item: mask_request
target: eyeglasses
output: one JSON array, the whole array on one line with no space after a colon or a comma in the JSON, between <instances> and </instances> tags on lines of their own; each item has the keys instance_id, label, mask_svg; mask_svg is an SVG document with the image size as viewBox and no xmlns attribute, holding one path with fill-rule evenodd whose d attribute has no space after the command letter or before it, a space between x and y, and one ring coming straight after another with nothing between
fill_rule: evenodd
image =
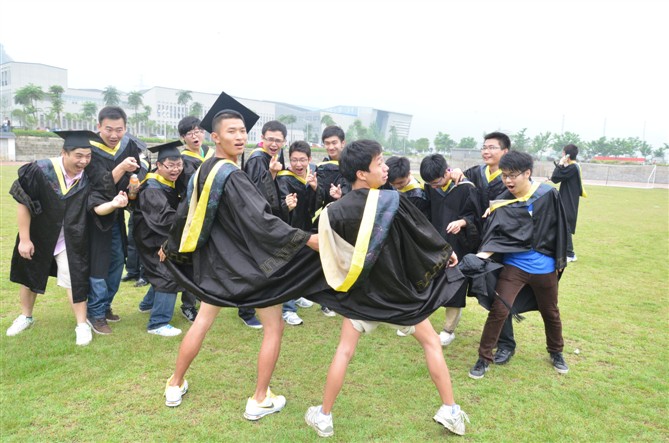
<instances>
[{"instance_id":1,"label":"eyeglasses","mask_svg":"<svg viewBox=\"0 0 669 443\"><path fill-rule=\"evenodd\" d=\"M271 137L263 137L264 140L270 144L276 143L277 145L281 145L285 143L285 140L283 139L278 139Z\"/></svg>"},{"instance_id":2,"label":"eyeglasses","mask_svg":"<svg viewBox=\"0 0 669 443\"><path fill-rule=\"evenodd\" d=\"M290 163L297 164L307 164L309 163L309 159L307 158L290 158Z\"/></svg>"},{"instance_id":3,"label":"eyeglasses","mask_svg":"<svg viewBox=\"0 0 669 443\"><path fill-rule=\"evenodd\" d=\"M200 129L195 129L186 133L185 136L192 138L203 133L204 133L204 131Z\"/></svg>"},{"instance_id":4,"label":"eyeglasses","mask_svg":"<svg viewBox=\"0 0 669 443\"><path fill-rule=\"evenodd\" d=\"M171 164L159 163L166 169L172 171L183 169L183 165L182 163L178 164Z\"/></svg>"},{"instance_id":5,"label":"eyeglasses","mask_svg":"<svg viewBox=\"0 0 669 443\"><path fill-rule=\"evenodd\" d=\"M524 173L525 171L514 174L506 174L502 173L501 176L502 180L504 180L509 179L514 180Z\"/></svg>"},{"instance_id":6,"label":"eyeglasses","mask_svg":"<svg viewBox=\"0 0 669 443\"><path fill-rule=\"evenodd\" d=\"M491 151L501 149L501 147L500 146L490 145L484 145L479 149L482 151Z\"/></svg>"}]
</instances>

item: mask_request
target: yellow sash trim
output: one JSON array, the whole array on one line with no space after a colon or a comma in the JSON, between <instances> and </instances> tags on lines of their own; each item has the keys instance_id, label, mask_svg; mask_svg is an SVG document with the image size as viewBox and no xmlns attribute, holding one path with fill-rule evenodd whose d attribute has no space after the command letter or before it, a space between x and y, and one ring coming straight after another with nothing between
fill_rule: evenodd
<instances>
[{"instance_id":1,"label":"yellow sash trim","mask_svg":"<svg viewBox=\"0 0 669 443\"><path fill-rule=\"evenodd\" d=\"M206 154L205 153L204 159L206 160L213 157L215 153L215 147L209 147Z\"/></svg>"},{"instance_id":2,"label":"yellow sash trim","mask_svg":"<svg viewBox=\"0 0 669 443\"><path fill-rule=\"evenodd\" d=\"M258 147L254 149L253 149L251 153L251 155L256 152L260 151L265 153L269 155L272 155L263 147Z\"/></svg>"},{"instance_id":3,"label":"yellow sash trim","mask_svg":"<svg viewBox=\"0 0 669 443\"><path fill-rule=\"evenodd\" d=\"M423 184L420 182L415 178L413 178L406 186L398 190L400 192L405 193L418 188L423 188Z\"/></svg>"},{"instance_id":4,"label":"yellow sash trim","mask_svg":"<svg viewBox=\"0 0 669 443\"><path fill-rule=\"evenodd\" d=\"M302 184L306 184L307 183L306 178L301 177L297 175L293 172L289 170L280 170L282 171L278 171L277 175L280 176L292 176L302 183Z\"/></svg>"},{"instance_id":5,"label":"yellow sash trim","mask_svg":"<svg viewBox=\"0 0 669 443\"><path fill-rule=\"evenodd\" d=\"M366 202L355 246L352 252L349 268L344 278L343 273L338 273L329 266L323 266L325 276L328 283L335 290L341 292L347 292L357 280L363 269L375 220L380 191L376 189L370 189ZM331 258L334 249L326 235L321 239L319 234L319 248L322 252L322 261L324 254ZM321 219L319 222L319 233L322 225L326 228L329 227L329 220L326 209L321 215ZM333 236L337 233L332 231Z\"/></svg>"},{"instance_id":6,"label":"yellow sash trim","mask_svg":"<svg viewBox=\"0 0 669 443\"><path fill-rule=\"evenodd\" d=\"M449 180L442 188L441 186L441 190L445 192L447 191L452 182L452 180Z\"/></svg>"},{"instance_id":7,"label":"yellow sash trim","mask_svg":"<svg viewBox=\"0 0 669 443\"><path fill-rule=\"evenodd\" d=\"M156 173L147 173L146 177L145 178L142 182L142 183L146 182L150 178L154 179L159 182L172 188L175 188L175 182L167 180L167 179Z\"/></svg>"},{"instance_id":8,"label":"yellow sash trim","mask_svg":"<svg viewBox=\"0 0 669 443\"><path fill-rule=\"evenodd\" d=\"M329 164L333 164L338 166L339 164L338 160L328 160L330 161L325 161L318 164L317 166L319 166Z\"/></svg>"},{"instance_id":9,"label":"yellow sash trim","mask_svg":"<svg viewBox=\"0 0 669 443\"><path fill-rule=\"evenodd\" d=\"M62 195L66 195L70 189L71 189L78 183L79 179L76 179L68 189L61 167L61 162L59 158L50 158L52 163L58 180Z\"/></svg>"},{"instance_id":10,"label":"yellow sash trim","mask_svg":"<svg viewBox=\"0 0 669 443\"><path fill-rule=\"evenodd\" d=\"M517 202L523 202L529 200L534 193L539 187L541 183L536 182L532 184L529 192L525 196L514 199L506 200L499 200L491 202L490 209L491 214L495 210L501 207Z\"/></svg>"},{"instance_id":11,"label":"yellow sash trim","mask_svg":"<svg viewBox=\"0 0 669 443\"><path fill-rule=\"evenodd\" d=\"M498 170L493 173L490 173L490 167L488 166L487 165L485 169L485 173L488 183L489 183L499 176L501 175L501 169L496 169Z\"/></svg>"},{"instance_id":12,"label":"yellow sash trim","mask_svg":"<svg viewBox=\"0 0 669 443\"><path fill-rule=\"evenodd\" d=\"M238 168L235 162L224 159L217 162L212 169L207 177L202 191L202 195L198 197L198 180L201 167L195 172L193 180L193 189L187 218L179 247L179 252L192 252L195 250L203 225L208 203L211 186L215 178L218 171L224 164L229 163Z\"/></svg>"},{"instance_id":13,"label":"yellow sash trim","mask_svg":"<svg viewBox=\"0 0 669 443\"><path fill-rule=\"evenodd\" d=\"M187 149L185 149L181 152L182 156L187 156L192 157L198 159L203 162L205 159L204 157L197 153L191 151Z\"/></svg>"},{"instance_id":14,"label":"yellow sash trim","mask_svg":"<svg viewBox=\"0 0 669 443\"><path fill-rule=\"evenodd\" d=\"M105 144L90 140L90 144L113 156L115 155L119 148L121 144L121 140L114 148L110 148L105 145Z\"/></svg>"}]
</instances>

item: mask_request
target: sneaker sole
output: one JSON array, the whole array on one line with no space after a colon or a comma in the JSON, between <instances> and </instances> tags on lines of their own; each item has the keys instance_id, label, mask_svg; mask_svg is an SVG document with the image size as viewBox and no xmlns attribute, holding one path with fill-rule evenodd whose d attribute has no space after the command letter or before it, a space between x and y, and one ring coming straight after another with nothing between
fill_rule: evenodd
<instances>
[{"instance_id":1,"label":"sneaker sole","mask_svg":"<svg viewBox=\"0 0 669 443\"><path fill-rule=\"evenodd\" d=\"M182 397L177 401L173 401L171 402L166 399L165 404L166 406L171 407L175 407L179 406L182 402L183 397L188 391L188 385L187 381L184 382L185 386L181 394ZM165 397L165 392L163 394Z\"/></svg>"},{"instance_id":2,"label":"sneaker sole","mask_svg":"<svg viewBox=\"0 0 669 443\"><path fill-rule=\"evenodd\" d=\"M455 434L460 436L464 435L464 432L459 432L454 429L454 427L447 422L442 421L439 417L435 415L433 418L434 421L440 424L446 428L446 429Z\"/></svg>"},{"instance_id":3,"label":"sneaker sole","mask_svg":"<svg viewBox=\"0 0 669 443\"><path fill-rule=\"evenodd\" d=\"M93 326L91 322L87 319L87 322L93 332L100 335L111 335L112 332L105 332L99 331Z\"/></svg>"},{"instance_id":4,"label":"sneaker sole","mask_svg":"<svg viewBox=\"0 0 669 443\"><path fill-rule=\"evenodd\" d=\"M263 414L257 415L253 415L246 412L243 414L244 418L251 421L255 421L259 420L264 417L271 414L280 412L283 409L278 409L280 410L274 410L262 413Z\"/></svg>"},{"instance_id":5,"label":"sneaker sole","mask_svg":"<svg viewBox=\"0 0 669 443\"><path fill-rule=\"evenodd\" d=\"M565 369L559 369L554 367L555 370L560 374L567 374L569 371L569 369L563 370Z\"/></svg>"},{"instance_id":6,"label":"sneaker sole","mask_svg":"<svg viewBox=\"0 0 669 443\"><path fill-rule=\"evenodd\" d=\"M33 324L30 324L29 326L17 332L13 333L6 333L6 337L7 336L11 337L16 336L22 333L31 328Z\"/></svg>"},{"instance_id":7,"label":"sneaker sole","mask_svg":"<svg viewBox=\"0 0 669 443\"><path fill-rule=\"evenodd\" d=\"M261 329L263 328L262 325L260 325L256 326L247 324L243 319L240 319L243 323L246 326L253 329Z\"/></svg>"},{"instance_id":8,"label":"sneaker sole","mask_svg":"<svg viewBox=\"0 0 669 443\"><path fill-rule=\"evenodd\" d=\"M486 370L483 375L475 375L470 372L468 373L469 377L476 380L484 378Z\"/></svg>"}]
</instances>

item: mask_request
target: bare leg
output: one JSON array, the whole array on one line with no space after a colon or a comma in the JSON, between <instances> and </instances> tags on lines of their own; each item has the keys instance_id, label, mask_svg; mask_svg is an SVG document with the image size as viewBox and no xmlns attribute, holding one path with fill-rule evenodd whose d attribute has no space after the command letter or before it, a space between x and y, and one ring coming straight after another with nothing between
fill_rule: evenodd
<instances>
[{"instance_id":1,"label":"bare leg","mask_svg":"<svg viewBox=\"0 0 669 443\"><path fill-rule=\"evenodd\" d=\"M339 344L328 371L323 400L322 411L325 415L330 414L336 399L343 385L348 365L354 354L361 334L353 326L349 319L345 318L343 320ZM441 347L437 336L437 341L439 345L439 350L441 353Z\"/></svg>"},{"instance_id":2,"label":"bare leg","mask_svg":"<svg viewBox=\"0 0 669 443\"><path fill-rule=\"evenodd\" d=\"M445 361L439 337L427 318L416 326L416 330L413 335L423 348L428 369L433 382L437 388L443 404L450 405L455 404L449 371Z\"/></svg>"},{"instance_id":3,"label":"bare leg","mask_svg":"<svg viewBox=\"0 0 669 443\"><path fill-rule=\"evenodd\" d=\"M21 285L19 291L19 296L21 309L21 313L27 317L32 317L33 309L36 301L37 295L35 292L31 291L27 286Z\"/></svg>"},{"instance_id":4,"label":"bare leg","mask_svg":"<svg viewBox=\"0 0 669 443\"><path fill-rule=\"evenodd\" d=\"M75 303L73 301L72 289L66 289L68 296L70 302L74 313L77 324L86 323L87 315L87 301Z\"/></svg>"},{"instance_id":5,"label":"bare leg","mask_svg":"<svg viewBox=\"0 0 669 443\"><path fill-rule=\"evenodd\" d=\"M170 382L170 386L182 386L185 374L190 365L199 352L201 346L208 331L213 323L221 308L213 305L202 302L200 310L195 320L184 337L180 346L175 369L174 374Z\"/></svg>"},{"instance_id":6,"label":"bare leg","mask_svg":"<svg viewBox=\"0 0 669 443\"><path fill-rule=\"evenodd\" d=\"M280 353L281 343L284 326L284 322L282 318L282 305L277 305L265 308L258 308L256 312L263 326L263 338L257 361L257 376L256 389L253 397L259 404L265 399L268 387Z\"/></svg>"}]
</instances>

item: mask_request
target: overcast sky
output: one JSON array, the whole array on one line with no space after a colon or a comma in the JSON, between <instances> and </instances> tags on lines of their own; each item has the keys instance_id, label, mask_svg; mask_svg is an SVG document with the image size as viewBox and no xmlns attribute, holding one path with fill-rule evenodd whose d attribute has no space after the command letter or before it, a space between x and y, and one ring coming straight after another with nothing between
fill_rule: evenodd
<instances>
[{"instance_id":1,"label":"overcast sky","mask_svg":"<svg viewBox=\"0 0 669 443\"><path fill-rule=\"evenodd\" d=\"M225 91L234 96L317 107L341 105L366 106L413 115L410 138L428 137L431 141L439 130L457 139L471 135L478 140L485 131L501 130L512 134L526 127L529 137L542 132L575 131L585 140L607 137L640 137L657 147L669 141L668 28L669 5L665 0L597 1L491 1L361 0L317 1L200 0L178 1L51 1L17 0L3 2L0 18L0 41L14 61L41 63L68 69L68 87L102 89L111 85L126 92L156 86L212 93Z\"/></svg>"}]
</instances>

